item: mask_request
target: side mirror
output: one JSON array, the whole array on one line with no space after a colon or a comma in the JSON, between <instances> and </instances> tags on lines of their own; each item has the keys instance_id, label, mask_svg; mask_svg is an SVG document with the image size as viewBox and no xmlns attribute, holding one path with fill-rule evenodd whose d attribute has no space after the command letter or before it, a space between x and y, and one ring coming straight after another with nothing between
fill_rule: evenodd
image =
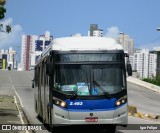
<instances>
[{"instance_id":1,"label":"side mirror","mask_svg":"<svg viewBox=\"0 0 160 133\"><path fill-rule=\"evenodd\" d=\"M131 64L127 64L127 68L128 76L132 76L132 69Z\"/></svg>"},{"instance_id":2,"label":"side mirror","mask_svg":"<svg viewBox=\"0 0 160 133\"><path fill-rule=\"evenodd\" d=\"M47 62L46 65L46 74L50 76L52 76L53 72L53 67L51 62Z\"/></svg>"}]
</instances>

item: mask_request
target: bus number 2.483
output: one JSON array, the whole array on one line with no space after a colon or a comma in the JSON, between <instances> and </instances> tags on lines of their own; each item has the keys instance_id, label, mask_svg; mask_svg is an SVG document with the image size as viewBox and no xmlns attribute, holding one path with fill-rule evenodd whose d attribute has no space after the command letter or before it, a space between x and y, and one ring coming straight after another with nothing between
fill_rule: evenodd
<instances>
[{"instance_id":1,"label":"bus number 2.483","mask_svg":"<svg viewBox=\"0 0 160 133\"><path fill-rule=\"evenodd\" d=\"M70 102L70 105L75 105L79 106L83 105L83 102Z\"/></svg>"}]
</instances>

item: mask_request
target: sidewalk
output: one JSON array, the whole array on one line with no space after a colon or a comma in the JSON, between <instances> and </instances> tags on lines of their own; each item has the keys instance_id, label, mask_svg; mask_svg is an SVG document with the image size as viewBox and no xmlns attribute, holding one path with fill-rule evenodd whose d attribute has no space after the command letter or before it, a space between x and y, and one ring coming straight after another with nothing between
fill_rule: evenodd
<instances>
[{"instance_id":1,"label":"sidewalk","mask_svg":"<svg viewBox=\"0 0 160 133\"><path fill-rule=\"evenodd\" d=\"M22 124L19 113L19 109L21 112L21 108L17 98L16 99L16 95L10 84L6 84L8 85L0 85L0 129L0 133L24 133L24 131L13 131L1 130L3 128L4 130L5 126L3 125L11 125ZM17 100L17 104L16 102Z\"/></svg>"},{"instance_id":2,"label":"sidewalk","mask_svg":"<svg viewBox=\"0 0 160 133\"><path fill-rule=\"evenodd\" d=\"M0 124L21 124L20 119L18 115L19 115L19 113L16 106L16 103L14 102L15 100L13 96L1 95L0 96Z\"/></svg>"},{"instance_id":3,"label":"sidewalk","mask_svg":"<svg viewBox=\"0 0 160 133\"><path fill-rule=\"evenodd\" d=\"M0 95L0 127L1 125L0 129L0 133L12 133L10 132L17 133L24 133L21 131L9 131L5 130L6 126L4 125L20 124L21 124L21 123L18 110L16 105L14 96L2 95Z\"/></svg>"}]
</instances>

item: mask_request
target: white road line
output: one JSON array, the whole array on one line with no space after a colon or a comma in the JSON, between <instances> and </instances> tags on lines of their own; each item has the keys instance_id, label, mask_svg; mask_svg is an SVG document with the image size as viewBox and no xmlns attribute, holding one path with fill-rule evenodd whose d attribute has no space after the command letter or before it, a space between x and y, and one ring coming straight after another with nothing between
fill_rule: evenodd
<instances>
[{"instance_id":1,"label":"white road line","mask_svg":"<svg viewBox=\"0 0 160 133\"><path fill-rule=\"evenodd\" d=\"M14 96L15 102L16 105L19 113L20 119L22 124L24 124L24 123L21 113L22 113L19 108L17 102L16 96Z\"/></svg>"},{"instance_id":2,"label":"white road line","mask_svg":"<svg viewBox=\"0 0 160 133\"><path fill-rule=\"evenodd\" d=\"M12 87L14 90L20 102L21 107L25 107L24 106L21 99L16 90L13 84L11 77L9 77L9 79L11 83Z\"/></svg>"},{"instance_id":3,"label":"white road line","mask_svg":"<svg viewBox=\"0 0 160 133\"><path fill-rule=\"evenodd\" d=\"M22 117L22 113L24 112L21 112L18 106L16 96L14 96L15 102L16 105L19 113L21 123L24 124L25 124L23 118ZM28 129L27 131L26 129L26 133L29 133Z\"/></svg>"},{"instance_id":4,"label":"white road line","mask_svg":"<svg viewBox=\"0 0 160 133\"><path fill-rule=\"evenodd\" d=\"M24 124L25 124L23 118L22 117L22 113L19 108L17 102L16 96L14 96L15 102L16 105L19 113L21 123ZM9 77L9 79L11 83L11 85L15 92L20 102L22 108L23 107L24 107L20 97L17 92L13 84L11 77ZM26 129L26 133L29 133L28 129L27 131Z\"/></svg>"}]
</instances>

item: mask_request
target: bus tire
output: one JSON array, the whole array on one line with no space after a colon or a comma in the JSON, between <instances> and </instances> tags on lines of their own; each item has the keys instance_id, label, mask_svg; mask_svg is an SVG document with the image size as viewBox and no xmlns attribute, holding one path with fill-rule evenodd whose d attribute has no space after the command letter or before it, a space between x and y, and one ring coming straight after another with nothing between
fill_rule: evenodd
<instances>
[{"instance_id":1,"label":"bus tire","mask_svg":"<svg viewBox=\"0 0 160 133\"><path fill-rule=\"evenodd\" d=\"M53 128L51 117L51 115L50 110L47 111L48 117L48 123L50 131L52 132Z\"/></svg>"},{"instance_id":2,"label":"bus tire","mask_svg":"<svg viewBox=\"0 0 160 133\"><path fill-rule=\"evenodd\" d=\"M37 101L35 101L35 111L37 114Z\"/></svg>"},{"instance_id":3,"label":"bus tire","mask_svg":"<svg viewBox=\"0 0 160 133\"><path fill-rule=\"evenodd\" d=\"M106 129L107 131L107 133L115 133L116 131L116 125L107 125Z\"/></svg>"},{"instance_id":4,"label":"bus tire","mask_svg":"<svg viewBox=\"0 0 160 133\"><path fill-rule=\"evenodd\" d=\"M53 125L52 126L52 133L58 133L60 131L58 130L59 128Z\"/></svg>"}]
</instances>

